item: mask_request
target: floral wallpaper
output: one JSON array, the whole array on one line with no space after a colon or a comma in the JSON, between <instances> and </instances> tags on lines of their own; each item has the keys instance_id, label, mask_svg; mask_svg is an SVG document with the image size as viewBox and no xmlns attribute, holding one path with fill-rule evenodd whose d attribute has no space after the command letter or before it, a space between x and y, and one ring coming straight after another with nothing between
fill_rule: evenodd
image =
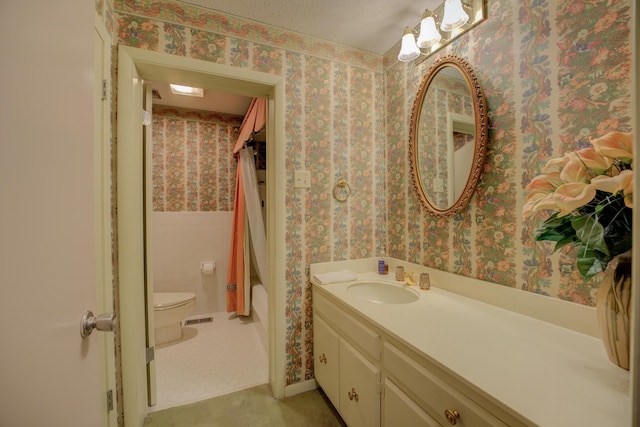
<instances>
[{"instance_id":1,"label":"floral wallpaper","mask_svg":"<svg viewBox=\"0 0 640 427\"><path fill-rule=\"evenodd\" d=\"M553 254L551 244L533 241L534 231L544 218L540 216L523 222L520 214L526 192L524 188L550 157L587 146L590 137L598 137L612 130L631 131L631 102L630 0L614 0L609 2L541 1L520 1L497 0L489 2L488 19L473 30L420 65L398 63L393 58L397 51L391 50L385 57L385 84L387 95L388 194L393 195L389 200L388 223L390 256L520 289L591 306L595 304L597 279L585 284L575 267L575 254L568 252ZM490 126L487 162L478 188L467 209L450 220L435 219L422 210L409 186L410 178L406 165L409 116L417 87L434 58L448 53L458 54L471 63L483 88L488 108Z\"/></svg>"},{"instance_id":2,"label":"floral wallpaper","mask_svg":"<svg viewBox=\"0 0 640 427\"><path fill-rule=\"evenodd\" d=\"M233 148L238 136L243 117L154 105L153 110L152 138L153 212L201 211L232 211L234 203L236 168L237 163L233 153Z\"/></svg>"},{"instance_id":3,"label":"floral wallpaper","mask_svg":"<svg viewBox=\"0 0 640 427\"><path fill-rule=\"evenodd\" d=\"M591 135L598 136L611 129L630 131L630 0L579 2L571 0L490 0L487 20L437 54L455 53L465 58L474 68L486 95L490 121L488 158L480 184L467 209L451 219L437 219L426 214L412 190L408 158L409 119L415 93L433 58L419 65L398 63L396 47L382 57L172 0L114 0L112 14L114 43L276 74L285 78L286 104L286 284L286 385L313 378L311 290L306 271L309 263L375 256L384 249L390 256L532 292L589 305L594 303L595 284L581 282L570 254L552 254L548 245L532 241L536 222L520 220L525 195L524 186L536 175L546 160L566 150L583 146ZM336 202L330 195L334 183L344 176L353 190L347 203ZM304 169L311 171L312 181L310 190L293 189L293 170Z\"/></svg>"},{"instance_id":4,"label":"floral wallpaper","mask_svg":"<svg viewBox=\"0 0 640 427\"><path fill-rule=\"evenodd\" d=\"M375 256L384 245L385 234L384 85L382 57L297 34L171 0L149 0L135 1L115 0L114 5L114 37L119 44L199 59L279 75L285 78L286 103L285 140L287 182L286 199L286 284L287 369L286 385L313 378L311 289L306 270L308 263ZM170 198L163 201L181 209L191 196L194 200L195 178L186 178L184 192L169 190ZM352 187L352 195L347 203L335 202L330 191L339 178L345 178ZM293 171L297 169L309 170L312 178L311 190L293 189ZM167 146L168 153L180 160L188 148ZM166 119L170 134L189 131L169 124L173 120Z\"/></svg>"}]
</instances>

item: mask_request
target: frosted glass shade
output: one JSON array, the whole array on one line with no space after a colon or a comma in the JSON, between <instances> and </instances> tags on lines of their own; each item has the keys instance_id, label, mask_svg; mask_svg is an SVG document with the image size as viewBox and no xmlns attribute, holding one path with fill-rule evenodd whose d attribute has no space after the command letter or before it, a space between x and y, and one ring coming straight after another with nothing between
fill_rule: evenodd
<instances>
[{"instance_id":1,"label":"frosted glass shade","mask_svg":"<svg viewBox=\"0 0 640 427\"><path fill-rule=\"evenodd\" d=\"M415 36L412 31L405 30L405 32L402 38L401 48L397 59L403 62L407 62L411 61L415 59L420 56L420 51L416 44Z\"/></svg>"},{"instance_id":2,"label":"frosted glass shade","mask_svg":"<svg viewBox=\"0 0 640 427\"><path fill-rule=\"evenodd\" d=\"M420 27L420 33L416 43L419 48L428 48L432 46L440 41L442 37L438 30L437 31L435 20L431 15L422 19Z\"/></svg>"},{"instance_id":3,"label":"frosted glass shade","mask_svg":"<svg viewBox=\"0 0 640 427\"><path fill-rule=\"evenodd\" d=\"M462 5L461 0L445 0L444 9L444 15L442 20L441 27L440 27L442 31L451 31L464 25L468 22L469 18L468 14L464 10Z\"/></svg>"}]
</instances>

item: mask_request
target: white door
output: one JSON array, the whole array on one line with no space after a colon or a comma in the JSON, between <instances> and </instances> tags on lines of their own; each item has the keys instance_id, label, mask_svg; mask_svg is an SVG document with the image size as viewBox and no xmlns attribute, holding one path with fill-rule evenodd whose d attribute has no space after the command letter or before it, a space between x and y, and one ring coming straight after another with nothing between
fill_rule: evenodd
<instances>
[{"instance_id":1,"label":"white door","mask_svg":"<svg viewBox=\"0 0 640 427\"><path fill-rule=\"evenodd\" d=\"M103 410L104 395L100 385L98 333L83 340L80 336L80 318L87 309L96 310L97 258L101 250L96 247L93 122L94 88L94 3L83 0L68 0L64 2L4 0L0 4L0 83L2 90L0 101L0 267L2 296L0 300L0 335L2 342L0 353L0 426L100 426L107 418Z\"/></svg>"}]
</instances>

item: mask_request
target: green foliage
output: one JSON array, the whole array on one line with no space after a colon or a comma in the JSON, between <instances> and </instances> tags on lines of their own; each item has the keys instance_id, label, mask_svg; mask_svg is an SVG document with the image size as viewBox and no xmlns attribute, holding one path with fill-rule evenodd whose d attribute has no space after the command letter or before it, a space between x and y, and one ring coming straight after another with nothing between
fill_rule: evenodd
<instances>
[{"instance_id":1,"label":"green foliage","mask_svg":"<svg viewBox=\"0 0 640 427\"><path fill-rule=\"evenodd\" d=\"M623 193L613 195L602 191L598 191L595 198L588 204L565 216L559 218L557 212L552 215L537 229L534 237L538 241L551 241L556 242L554 252L567 245L578 246L577 259L577 267L582 277L587 281L596 274L605 270L607 265L614 257L631 249L631 239L632 209L625 206Z\"/></svg>"}]
</instances>

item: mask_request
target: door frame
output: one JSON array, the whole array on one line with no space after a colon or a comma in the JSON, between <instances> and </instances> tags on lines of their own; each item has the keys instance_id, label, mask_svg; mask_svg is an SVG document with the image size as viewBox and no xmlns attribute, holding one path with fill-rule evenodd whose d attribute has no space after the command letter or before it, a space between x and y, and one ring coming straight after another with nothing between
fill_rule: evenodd
<instances>
[{"instance_id":1,"label":"door frame","mask_svg":"<svg viewBox=\"0 0 640 427\"><path fill-rule=\"evenodd\" d=\"M117 155L118 233L118 256L121 351L124 420L137 419L132 425L142 425L147 413L147 399L145 358L144 303L144 254L142 166L142 109L139 79L163 82L172 82L267 99L267 202L271 209L267 212L269 303L269 382L274 396L282 399L285 395L285 231L285 83L283 77L189 58L124 46L118 46Z\"/></svg>"},{"instance_id":2,"label":"door frame","mask_svg":"<svg viewBox=\"0 0 640 427\"><path fill-rule=\"evenodd\" d=\"M111 76L111 37L103 21L96 14L94 25L94 112L93 130L94 134L94 194L96 249L96 273L97 293L96 306L97 314L114 312L113 283L111 201L111 99L109 91ZM115 427L117 423L117 410L114 394L116 390L115 351L114 334L99 334L98 338L100 359L100 377L101 391L112 394L109 400L106 395L101 399L102 427ZM109 401L113 406L109 407Z\"/></svg>"}]
</instances>

